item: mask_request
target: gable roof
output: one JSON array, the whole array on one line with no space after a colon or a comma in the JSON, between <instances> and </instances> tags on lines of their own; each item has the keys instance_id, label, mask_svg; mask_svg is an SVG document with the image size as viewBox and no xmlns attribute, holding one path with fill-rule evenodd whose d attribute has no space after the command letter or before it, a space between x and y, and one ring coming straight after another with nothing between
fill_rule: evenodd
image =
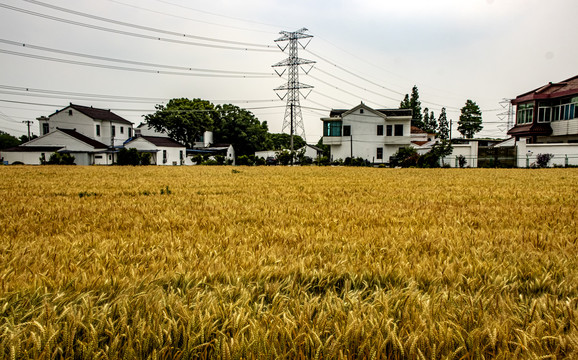
<instances>
[{"instance_id":1,"label":"gable roof","mask_svg":"<svg viewBox=\"0 0 578 360\"><path fill-rule=\"evenodd\" d=\"M186 146L168 137L146 136L139 136L139 137L132 139L135 140L141 138L149 142L158 147L184 147ZM130 143L130 141L126 143Z\"/></svg>"},{"instance_id":2,"label":"gable roof","mask_svg":"<svg viewBox=\"0 0 578 360\"><path fill-rule=\"evenodd\" d=\"M427 132L420 128L415 126L411 126L411 134L427 134Z\"/></svg>"},{"instance_id":3,"label":"gable roof","mask_svg":"<svg viewBox=\"0 0 578 360\"><path fill-rule=\"evenodd\" d=\"M95 120L111 121L113 122L126 124L133 126L132 122L129 121L123 118L107 109L101 109L97 108L78 105L70 103L70 105L61 110L57 110L54 114L49 115L49 117L61 112L69 108L76 110L89 117Z\"/></svg>"},{"instance_id":4,"label":"gable roof","mask_svg":"<svg viewBox=\"0 0 578 360\"><path fill-rule=\"evenodd\" d=\"M528 101L535 100L560 98L565 96L578 95L578 75L561 82L555 83L551 82L534 90L527 92L516 97L511 103L514 105Z\"/></svg>"},{"instance_id":5,"label":"gable roof","mask_svg":"<svg viewBox=\"0 0 578 360\"><path fill-rule=\"evenodd\" d=\"M401 116L412 116L412 109L373 109L363 103L362 103L350 110L344 109L332 109L330 112L330 117L342 117L361 108L368 110L379 116L383 116L383 115L392 117Z\"/></svg>"},{"instance_id":6,"label":"gable roof","mask_svg":"<svg viewBox=\"0 0 578 360\"><path fill-rule=\"evenodd\" d=\"M78 133L75 129L71 129L59 128L56 129L70 136L91 146L97 149L106 149L109 147L108 146L96 140L90 138L82 134Z\"/></svg>"}]
</instances>

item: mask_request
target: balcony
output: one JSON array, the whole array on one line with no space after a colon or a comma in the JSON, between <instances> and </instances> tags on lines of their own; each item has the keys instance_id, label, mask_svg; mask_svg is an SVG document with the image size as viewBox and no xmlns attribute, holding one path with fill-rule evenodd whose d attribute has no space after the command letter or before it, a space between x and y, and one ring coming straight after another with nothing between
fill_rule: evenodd
<instances>
[{"instance_id":1,"label":"balcony","mask_svg":"<svg viewBox=\"0 0 578 360\"><path fill-rule=\"evenodd\" d=\"M338 145L342 144L342 139L344 139L340 136L324 136L322 141L324 145Z\"/></svg>"},{"instance_id":2,"label":"balcony","mask_svg":"<svg viewBox=\"0 0 578 360\"><path fill-rule=\"evenodd\" d=\"M411 141L410 136L383 136L383 141L385 145L409 145Z\"/></svg>"}]
</instances>

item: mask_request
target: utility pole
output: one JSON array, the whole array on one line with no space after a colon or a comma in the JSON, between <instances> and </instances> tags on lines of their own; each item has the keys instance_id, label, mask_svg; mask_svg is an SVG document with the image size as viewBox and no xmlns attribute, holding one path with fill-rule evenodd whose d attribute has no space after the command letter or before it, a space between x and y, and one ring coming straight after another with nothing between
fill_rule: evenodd
<instances>
[{"instance_id":1,"label":"utility pole","mask_svg":"<svg viewBox=\"0 0 578 360\"><path fill-rule=\"evenodd\" d=\"M33 124L33 121L29 120L25 120L27 121L22 121L23 124L24 122L27 126L28 130L28 141L32 140L31 139L31 135L30 128L31 124Z\"/></svg>"},{"instance_id":2,"label":"utility pole","mask_svg":"<svg viewBox=\"0 0 578 360\"><path fill-rule=\"evenodd\" d=\"M294 32L280 31L281 37L275 41L280 49L284 52L288 49L288 58L271 66L274 67L286 67L281 73L275 69L275 71L281 78L288 68L288 77L287 84L278 87L274 89L281 100L287 99L287 103L282 130L290 129L291 143L291 152L293 155L294 149L293 135L296 129L305 141L305 133L300 104L300 96L307 97L310 93L313 86L305 84L299 82L299 66L307 74L313 67L315 61L304 59L298 57L298 45L305 49L313 36L304 33L308 31L305 27ZM309 89L309 92L305 95L301 93L301 89ZM304 39L309 39L305 45L299 41ZM301 65L310 65L309 69L305 70ZM282 97L278 92L286 91ZM287 42L284 47L278 44Z\"/></svg>"}]
</instances>

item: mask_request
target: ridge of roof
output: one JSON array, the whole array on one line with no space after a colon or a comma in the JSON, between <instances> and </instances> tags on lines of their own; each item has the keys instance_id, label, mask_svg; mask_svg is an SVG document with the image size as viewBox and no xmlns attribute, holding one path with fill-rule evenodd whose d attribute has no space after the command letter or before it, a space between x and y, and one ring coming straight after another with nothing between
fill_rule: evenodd
<instances>
[{"instance_id":1,"label":"ridge of roof","mask_svg":"<svg viewBox=\"0 0 578 360\"><path fill-rule=\"evenodd\" d=\"M96 120L112 121L129 125L133 126L133 123L125 119L114 113L108 109L103 109L79 105L71 103L70 102L69 106L55 112L48 117L50 117L63 111L69 108L76 110L89 117Z\"/></svg>"}]
</instances>

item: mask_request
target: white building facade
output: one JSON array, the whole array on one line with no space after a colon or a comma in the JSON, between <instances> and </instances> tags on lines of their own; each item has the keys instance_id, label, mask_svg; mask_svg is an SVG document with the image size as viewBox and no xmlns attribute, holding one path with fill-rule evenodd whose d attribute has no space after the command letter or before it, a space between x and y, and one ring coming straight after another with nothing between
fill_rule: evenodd
<instances>
[{"instance_id":1,"label":"white building facade","mask_svg":"<svg viewBox=\"0 0 578 360\"><path fill-rule=\"evenodd\" d=\"M40 134L45 135L59 128L73 129L83 135L112 147L118 147L122 146L124 142L133 137L133 124L129 121L108 110L72 104L46 117L38 117Z\"/></svg>"},{"instance_id":2,"label":"white building facade","mask_svg":"<svg viewBox=\"0 0 578 360\"><path fill-rule=\"evenodd\" d=\"M362 103L350 110L332 110L329 117L321 119L323 123L323 144L330 146L330 160L335 160L359 157L376 164L389 163L389 158L395 154L398 150L411 144L411 122L412 114L410 109L373 109Z\"/></svg>"}]
</instances>

